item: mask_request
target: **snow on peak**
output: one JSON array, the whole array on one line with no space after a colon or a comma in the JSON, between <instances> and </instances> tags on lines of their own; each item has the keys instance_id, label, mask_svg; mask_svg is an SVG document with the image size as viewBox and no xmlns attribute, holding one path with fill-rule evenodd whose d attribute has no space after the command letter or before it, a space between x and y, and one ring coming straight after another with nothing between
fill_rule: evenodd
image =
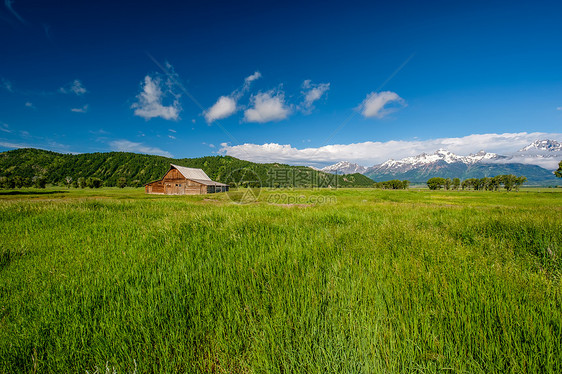
<instances>
[{"instance_id":1,"label":"snow on peak","mask_svg":"<svg viewBox=\"0 0 562 374\"><path fill-rule=\"evenodd\" d=\"M519 152L538 151L558 152L562 151L562 143L555 140L543 139L545 140L537 140L523 148L519 150Z\"/></svg>"},{"instance_id":2,"label":"snow on peak","mask_svg":"<svg viewBox=\"0 0 562 374\"><path fill-rule=\"evenodd\" d=\"M337 163L323 168L322 167L321 171L331 173L337 172L343 174L364 173L367 168L363 166L353 163L346 161L341 161Z\"/></svg>"},{"instance_id":3,"label":"snow on peak","mask_svg":"<svg viewBox=\"0 0 562 374\"><path fill-rule=\"evenodd\" d=\"M440 149L431 154L422 153L416 156L411 156L398 160L390 159L379 165L374 166L373 168L380 169L405 171L433 164L439 162L445 162L446 164L461 163L468 165L471 165L483 161L498 158L498 155L494 153L489 153L482 150L475 154L471 154L467 156L459 156L445 149Z\"/></svg>"}]
</instances>

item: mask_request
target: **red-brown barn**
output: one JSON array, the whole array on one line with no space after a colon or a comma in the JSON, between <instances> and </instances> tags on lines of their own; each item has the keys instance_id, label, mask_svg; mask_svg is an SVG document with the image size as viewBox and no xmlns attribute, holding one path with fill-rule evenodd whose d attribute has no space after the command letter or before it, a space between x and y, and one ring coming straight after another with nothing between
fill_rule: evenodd
<instances>
[{"instance_id":1,"label":"red-brown barn","mask_svg":"<svg viewBox=\"0 0 562 374\"><path fill-rule=\"evenodd\" d=\"M200 194L205 194L219 192L227 192L229 185L212 181L202 169L184 167L171 164L171 166L162 179L145 184L145 192L149 194L187 195Z\"/></svg>"}]
</instances>

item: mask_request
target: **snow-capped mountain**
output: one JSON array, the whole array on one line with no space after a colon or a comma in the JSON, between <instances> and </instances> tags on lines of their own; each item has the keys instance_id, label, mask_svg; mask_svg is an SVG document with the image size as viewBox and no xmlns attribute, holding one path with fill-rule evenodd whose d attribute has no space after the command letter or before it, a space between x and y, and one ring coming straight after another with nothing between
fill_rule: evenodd
<instances>
[{"instance_id":1,"label":"snow-capped mountain","mask_svg":"<svg viewBox=\"0 0 562 374\"><path fill-rule=\"evenodd\" d=\"M367 169L366 167L353 163L346 161L342 161L335 164L325 167L319 170L328 173L349 174L359 173L364 174Z\"/></svg>"},{"instance_id":2,"label":"snow-capped mountain","mask_svg":"<svg viewBox=\"0 0 562 374\"><path fill-rule=\"evenodd\" d=\"M537 140L534 142L519 150L520 153L527 152L550 152L548 153L562 152L562 143L558 142L559 141L546 139L544 140Z\"/></svg>"},{"instance_id":3,"label":"snow-capped mountain","mask_svg":"<svg viewBox=\"0 0 562 374\"><path fill-rule=\"evenodd\" d=\"M443 163L448 164L460 163L466 165L472 165L478 162L482 162L491 160L495 160L502 157L494 153L488 153L482 150L475 154L471 154L467 156L460 156L443 149L440 149L432 154L423 153L416 156L407 157L400 160L396 160L390 159L381 164L368 168L368 173L374 171L403 172L422 167L426 167L433 164Z\"/></svg>"},{"instance_id":4,"label":"snow-capped mountain","mask_svg":"<svg viewBox=\"0 0 562 374\"><path fill-rule=\"evenodd\" d=\"M423 154L398 160L390 160L370 168L364 174L375 181L381 181L393 179L409 180L413 182L425 182L431 177L456 178L464 179L469 178L479 178L505 174L525 175L529 183L540 184L557 184L556 179L551 171L534 164L525 164L510 156L503 156L483 151L465 156L459 156L445 150L439 150L432 154Z\"/></svg>"},{"instance_id":5,"label":"snow-capped mountain","mask_svg":"<svg viewBox=\"0 0 562 374\"><path fill-rule=\"evenodd\" d=\"M559 182L552 173L562 158L562 143L555 140L546 139L536 141L514 153L507 155L500 155L482 150L477 153L464 156L457 155L444 149L440 149L433 153L407 157L399 160L390 159L382 163L367 168L358 164L344 161L317 170L325 172L346 174L361 173L374 180L379 181L394 179L407 179L413 182L423 182L432 177L459 178L478 178L503 174L525 175L528 179L529 183L555 185Z\"/></svg>"},{"instance_id":6,"label":"snow-capped mountain","mask_svg":"<svg viewBox=\"0 0 562 374\"><path fill-rule=\"evenodd\" d=\"M516 152L508 156L508 162L538 165L547 169L555 169L559 161L562 160L562 143L555 140L544 139L546 140L538 140L530 144Z\"/></svg>"}]
</instances>

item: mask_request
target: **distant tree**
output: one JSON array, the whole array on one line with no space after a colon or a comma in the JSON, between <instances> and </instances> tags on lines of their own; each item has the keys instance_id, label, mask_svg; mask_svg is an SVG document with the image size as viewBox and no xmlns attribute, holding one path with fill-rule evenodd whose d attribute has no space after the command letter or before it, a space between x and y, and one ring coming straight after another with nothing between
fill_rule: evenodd
<instances>
[{"instance_id":1,"label":"distant tree","mask_svg":"<svg viewBox=\"0 0 562 374\"><path fill-rule=\"evenodd\" d=\"M102 180L98 178L92 178L92 183L91 183L93 188L100 188L102 185Z\"/></svg>"},{"instance_id":2,"label":"distant tree","mask_svg":"<svg viewBox=\"0 0 562 374\"><path fill-rule=\"evenodd\" d=\"M400 181L402 180L391 180L389 181L379 182L375 182L374 186L375 188L388 189L407 189L410 183L408 180Z\"/></svg>"},{"instance_id":3,"label":"distant tree","mask_svg":"<svg viewBox=\"0 0 562 374\"><path fill-rule=\"evenodd\" d=\"M454 190L458 190L461 183L459 178L454 178L452 181L452 187Z\"/></svg>"},{"instance_id":4,"label":"distant tree","mask_svg":"<svg viewBox=\"0 0 562 374\"><path fill-rule=\"evenodd\" d=\"M555 176L559 178L562 178L562 161L560 161L559 164L558 170L554 171Z\"/></svg>"},{"instance_id":5,"label":"distant tree","mask_svg":"<svg viewBox=\"0 0 562 374\"><path fill-rule=\"evenodd\" d=\"M480 178L475 181L477 188L475 189L481 190L485 190L487 181L485 177L484 178Z\"/></svg>"},{"instance_id":6,"label":"distant tree","mask_svg":"<svg viewBox=\"0 0 562 374\"><path fill-rule=\"evenodd\" d=\"M504 185L504 187L507 191L511 191L513 188L515 184L515 182L517 178L515 175L509 174L511 175L503 175L502 177L502 181Z\"/></svg>"},{"instance_id":7,"label":"distant tree","mask_svg":"<svg viewBox=\"0 0 562 374\"><path fill-rule=\"evenodd\" d=\"M446 183L446 181L444 178L438 177L432 177L434 178L430 178L427 182L428 187L432 190L436 190L440 189L444 187Z\"/></svg>"},{"instance_id":8,"label":"distant tree","mask_svg":"<svg viewBox=\"0 0 562 374\"><path fill-rule=\"evenodd\" d=\"M471 178L464 180L461 185L463 190L468 189L466 190L471 190L469 189L474 188L474 178Z\"/></svg>"},{"instance_id":9,"label":"distant tree","mask_svg":"<svg viewBox=\"0 0 562 374\"><path fill-rule=\"evenodd\" d=\"M138 180L134 180L130 183L131 187L142 187L142 183L137 179Z\"/></svg>"},{"instance_id":10,"label":"distant tree","mask_svg":"<svg viewBox=\"0 0 562 374\"><path fill-rule=\"evenodd\" d=\"M71 187L71 182L72 184L73 178L70 176L66 176L65 178L65 182L68 189L69 188Z\"/></svg>"},{"instance_id":11,"label":"distant tree","mask_svg":"<svg viewBox=\"0 0 562 374\"><path fill-rule=\"evenodd\" d=\"M519 187L528 179L524 176L520 176L515 179L515 187L516 191L519 191Z\"/></svg>"},{"instance_id":12,"label":"distant tree","mask_svg":"<svg viewBox=\"0 0 562 374\"><path fill-rule=\"evenodd\" d=\"M47 179L44 177L36 177L34 181L34 185L36 188L40 188L43 189L46 187Z\"/></svg>"},{"instance_id":13,"label":"distant tree","mask_svg":"<svg viewBox=\"0 0 562 374\"><path fill-rule=\"evenodd\" d=\"M16 187L14 178L12 178L8 177L6 183L7 187L6 188L12 189Z\"/></svg>"},{"instance_id":14,"label":"distant tree","mask_svg":"<svg viewBox=\"0 0 562 374\"><path fill-rule=\"evenodd\" d=\"M491 190L497 191L499 188L502 182L502 180L501 176L496 176L490 179L492 180L490 182L491 186Z\"/></svg>"},{"instance_id":15,"label":"distant tree","mask_svg":"<svg viewBox=\"0 0 562 374\"><path fill-rule=\"evenodd\" d=\"M122 177L117 180L117 187L122 188L126 187L127 186L127 182L126 178Z\"/></svg>"},{"instance_id":16,"label":"distant tree","mask_svg":"<svg viewBox=\"0 0 562 374\"><path fill-rule=\"evenodd\" d=\"M492 177L487 177L486 180L486 190L489 191L494 191L495 189L495 185L494 178Z\"/></svg>"},{"instance_id":17,"label":"distant tree","mask_svg":"<svg viewBox=\"0 0 562 374\"><path fill-rule=\"evenodd\" d=\"M20 188L24 186L24 178L18 175L17 175L13 177L14 187L16 188Z\"/></svg>"},{"instance_id":18,"label":"distant tree","mask_svg":"<svg viewBox=\"0 0 562 374\"><path fill-rule=\"evenodd\" d=\"M78 179L78 186L79 188L83 188L87 187L86 180L85 178L81 177L79 178Z\"/></svg>"},{"instance_id":19,"label":"distant tree","mask_svg":"<svg viewBox=\"0 0 562 374\"><path fill-rule=\"evenodd\" d=\"M85 183L87 187L92 188L99 188L101 187L103 182L102 181L101 179L93 177L90 177L86 179Z\"/></svg>"},{"instance_id":20,"label":"distant tree","mask_svg":"<svg viewBox=\"0 0 562 374\"><path fill-rule=\"evenodd\" d=\"M6 177L0 177L0 188L7 189L11 189L15 188L15 183L13 179L14 178Z\"/></svg>"},{"instance_id":21,"label":"distant tree","mask_svg":"<svg viewBox=\"0 0 562 374\"><path fill-rule=\"evenodd\" d=\"M452 182L450 178L446 178L448 179L445 179L444 186L445 190L449 190L452 184Z\"/></svg>"}]
</instances>

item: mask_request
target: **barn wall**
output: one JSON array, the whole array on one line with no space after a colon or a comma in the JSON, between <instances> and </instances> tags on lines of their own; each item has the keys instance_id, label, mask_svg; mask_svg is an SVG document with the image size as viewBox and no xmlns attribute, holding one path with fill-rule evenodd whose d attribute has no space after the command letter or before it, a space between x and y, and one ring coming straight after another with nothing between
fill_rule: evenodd
<instances>
[{"instance_id":1,"label":"barn wall","mask_svg":"<svg viewBox=\"0 0 562 374\"><path fill-rule=\"evenodd\" d=\"M159 194L164 194L164 183L161 182L163 181L157 181L146 185L145 188L146 193Z\"/></svg>"}]
</instances>

